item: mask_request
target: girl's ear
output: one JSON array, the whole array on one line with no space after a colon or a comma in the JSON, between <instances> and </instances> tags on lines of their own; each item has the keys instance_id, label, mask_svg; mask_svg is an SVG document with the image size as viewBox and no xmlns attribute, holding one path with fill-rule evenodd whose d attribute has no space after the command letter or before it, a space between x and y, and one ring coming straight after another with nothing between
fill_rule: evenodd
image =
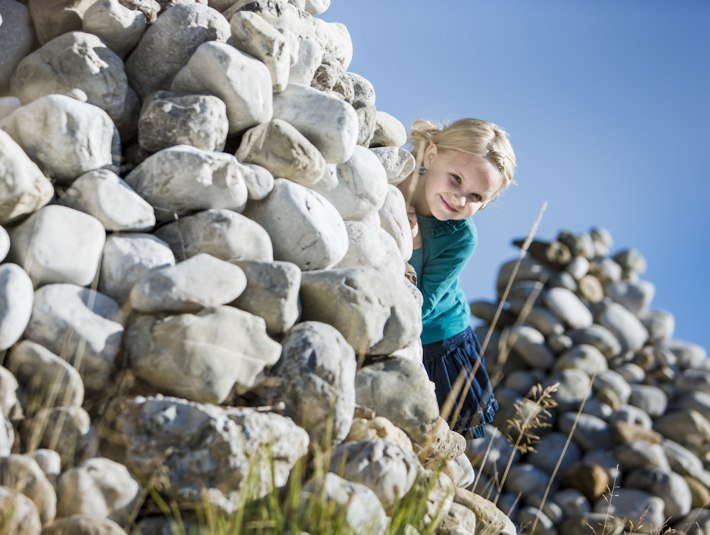
<instances>
[{"instance_id":1,"label":"girl's ear","mask_svg":"<svg viewBox=\"0 0 710 535\"><path fill-rule=\"evenodd\" d=\"M431 164L433 160L438 154L438 149L436 145L432 142L430 142L424 153L423 164L427 169Z\"/></svg>"}]
</instances>

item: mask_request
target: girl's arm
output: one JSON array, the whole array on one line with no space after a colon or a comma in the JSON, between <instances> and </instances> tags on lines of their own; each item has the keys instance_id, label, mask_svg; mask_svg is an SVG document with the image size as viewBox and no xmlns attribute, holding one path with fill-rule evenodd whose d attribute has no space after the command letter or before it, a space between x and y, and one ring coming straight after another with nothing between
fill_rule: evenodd
<instances>
[{"instance_id":1,"label":"girl's arm","mask_svg":"<svg viewBox=\"0 0 710 535\"><path fill-rule=\"evenodd\" d=\"M422 268L421 287L423 297L422 320L431 314L438 303L460 274L463 268L475 249L477 242L471 233L466 232L461 234L442 251L429 257Z\"/></svg>"}]
</instances>

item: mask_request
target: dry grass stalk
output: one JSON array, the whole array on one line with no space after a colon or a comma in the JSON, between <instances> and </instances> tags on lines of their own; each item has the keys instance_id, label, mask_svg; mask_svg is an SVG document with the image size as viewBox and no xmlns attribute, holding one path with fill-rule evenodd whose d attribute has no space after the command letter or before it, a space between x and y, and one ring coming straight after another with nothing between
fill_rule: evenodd
<instances>
[{"instance_id":1,"label":"dry grass stalk","mask_svg":"<svg viewBox=\"0 0 710 535\"><path fill-rule=\"evenodd\" d=\"M524 400L518 400L515 405L516 411L516 416L507 422L509 426L518 431L502 477L498 485L497 493L493 502L497 504L514 459L516 451L524 453L531 450L535 442L539 440L539 436L533 433L533 430L551 426L545 419L551 417L549 410L557 406L557 403L552 396L558 389L558 382L545 388L538 384L532 388L530 394L531 398L525 398L538 406L540 410L535 412L531 418L523 415ZM506 435L507 439L512 442L513 438Z\"/></svg>"},{"instance_id":2,"label":"dry grass stalk","mask_svg":"<svg viewBox=\"0 0 710 535\"><path fill-rule=\"evenodd\" d=\"M515 416L507 420L508 430L505 435L509 442L514 443L514 449L523 453L535 451L534 446L539 440L539 436L534 434L534 430L552 427L548 420L552 417L550 410L558 405L552 395L559 389L559 382L544 388L538 383L531 390L528 398L517 399L514 405ZM530 415L526 415L525 405L526 400L534 403L541 409ZM517 431L517 436L513 437L511 431Z\"/></svg>"},{"instance_id":3,"label":"dry grass stalk","mask_svg":"<svg viewBox=\"0 0 710 535\"><path fill-rule=\"evenodd\" d=\"M591 394L593 385L597 376L595 372L590 381L588 389L577 412L571 429L567 436L562 452L554 468L547 485L541 502L538 508L538 513L536 516L531 529L531 533L534 533L536 527L539 521L539 514L542 510L546 502L550 492L552 484L555 479L573 436L579 421L581 415Z\"/></svg>"}]
</instances>

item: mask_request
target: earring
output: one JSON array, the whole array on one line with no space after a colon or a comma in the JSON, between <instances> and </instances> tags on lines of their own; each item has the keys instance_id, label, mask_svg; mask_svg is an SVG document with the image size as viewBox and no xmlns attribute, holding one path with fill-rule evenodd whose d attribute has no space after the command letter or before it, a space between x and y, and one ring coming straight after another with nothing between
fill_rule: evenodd
<instances>
[{"instance_id":1,"label":"earring","mask_svg":"<svg viewBox=\"0 0 710 535\"><path fill-rule=\"evenodd\" d=\"M424 166L420 166L419 170L418 171L419 175L425 175L427 171L427 170Z\"/></svg>"}]
</instances>

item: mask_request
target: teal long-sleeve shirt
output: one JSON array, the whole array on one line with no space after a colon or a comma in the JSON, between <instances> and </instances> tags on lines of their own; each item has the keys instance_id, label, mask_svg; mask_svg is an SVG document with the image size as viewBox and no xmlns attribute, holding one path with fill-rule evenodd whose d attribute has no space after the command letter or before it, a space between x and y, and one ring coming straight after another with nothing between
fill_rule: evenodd
<instances>
[{"instance_id":1,"label":"teal long-sleeve shirt","mask_svg":"<svg viewBox=\"0 0 710 535\"><path fill-rule=\"evenodd\" d=\"M414 250L410 262L417 274L417 285L423 296L422 317L423 328L421 338L423 344L433 343L453 336L465 330L469 324L469 309L465 295L459 284L459 275L476 248L478 237L476 226L471 219L441 221L435 218L417 214L417 218L423 246Z\"/></svg>"}]
</instances>

